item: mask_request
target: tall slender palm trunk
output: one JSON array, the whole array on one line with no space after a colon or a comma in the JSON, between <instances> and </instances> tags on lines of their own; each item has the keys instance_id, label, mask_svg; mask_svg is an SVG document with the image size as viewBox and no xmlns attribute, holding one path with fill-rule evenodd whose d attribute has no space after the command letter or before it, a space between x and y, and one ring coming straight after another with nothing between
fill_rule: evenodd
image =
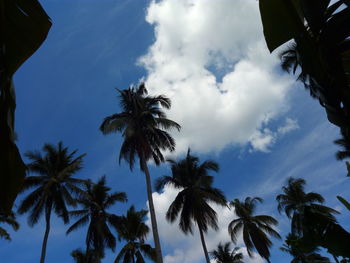
<instances>
[{"instance_id":1,"label":"tall slender palm trunk","mask_svg":"<svg viewBox=\"0 0 350 263\"><path fill-rule=\"evenodd\" d=\"M152 194L152 189L150 175L147 164L145 158L141 157L141 167L145 174L146 180L147 192L150 211L152 228L153 238L154 240L157 257L157 263L163 263L162 253L158 231L157 223L154 206Z\"/></svg>"},{"instance_id":2,"label":"tall slender palm trunk","mask_svg":"<svg viewBox=\"0 0 350 263\"><path fill-rule=\"evenodd\" d=\"M207 263L210 263L210 260L206 245L205 241L204 234L200 226L198 226L200 234L201 240L202 245L206 260Z\"/></svg>"},{"instance_id":3,"label":"tall slender palm trunk","mask_svg":"<svg viewBox=\"0 0 350 263\"><path fill-rule=\"evenodd\" d=\"M44 263L45 262L46 250L48 238L50 230L50 220L51 212L51 208L49 205L48 209L47 207L45 212L46 227L44 237L42 245L41 257L40 258L40 263Z\"/></svg>"}]
</instances>

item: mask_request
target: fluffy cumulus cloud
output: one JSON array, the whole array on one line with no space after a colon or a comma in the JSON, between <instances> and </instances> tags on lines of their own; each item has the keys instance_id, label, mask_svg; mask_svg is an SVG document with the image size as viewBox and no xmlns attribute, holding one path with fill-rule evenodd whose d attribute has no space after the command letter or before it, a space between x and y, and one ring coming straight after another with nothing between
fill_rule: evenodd
<instances>
[{"instance_id":1,"label":"fluffy cumulus cloud","mask_svg":"<svg viewBox=\"0 0 350 263\"><path fill-rule=\"evenodd\" d=\"M178 221L171 224L165 220L165 215L167 210L179 191L165 186L164 192L160 193L153 193L154 202L156 209L157 218L159 231L164 251L165 245L167 247L166 251L172 251L168 253L164 253L164 263L200 263L205 261L199 233L196 229L192 235L186 235L181 232L178 226ZM212 205L212 206L216 211L220 211L218 214L218 221L219 231L216 232L210 229L206 235L206 242L208 250L212 252L220 242L224 243L230 240L227 230L227 226L235 217L233 210ZM244 262L249 263L260 263L265 262L257 255L253 258L249 258L243 244L242 238L239 236L237 246L241 247L240 253L241 251L245 257ZM150 219L146 222L150 227Z\"/></svg>"},{"instance_id":2,"label":"fluffy cumulus cloud","mask_svg":"<svg viewBox=\"0 0 350 263\"><path fill-rule=\"evenodd\" d=\"M146 83L151 93L158 94L165 94L172 99L173 105L168 116L182 125L181 134L174 133L177 144L178 152L184 152L189 145L193 150L202 152L219 151L230 145L243 145L250 144L253 150L268 151L270 145L274 143L280 133L276 131L268 131L268 124L282 116L288 108L286 104L286 95L292 82L287 76L277 73L278 60L275 55L270 55L264 43L258 7L258 0L200 0L164 0L151 2L147 10L146 21L155 27L155 41L144 56L138 62L145 67L148 73Z\"/></svg>"}]
</instances>

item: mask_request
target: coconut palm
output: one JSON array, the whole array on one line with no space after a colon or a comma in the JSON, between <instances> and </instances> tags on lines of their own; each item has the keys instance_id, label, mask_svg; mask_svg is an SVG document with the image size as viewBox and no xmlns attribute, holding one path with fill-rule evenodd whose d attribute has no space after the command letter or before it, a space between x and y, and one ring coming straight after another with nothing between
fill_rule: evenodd
<instances>
[{"instance_id":1,"label":"coconut palm","mask_svg":"<svg viewBox=\"0 0 350 263\"><path fill-rule=\"evenodd\" d=\"M112 189L108 187L107 188L105 176L103 176L95 184L88 180L84 185L84 193L78 197L77 202L83 207L81 209L69 212L69 215L75 217L79 218L74 224L70 226L66 233L67 234L89 223L86 239L86 251L93 250L99 255L103 255L105 247L107 247L114 251L116 244L116 239L109 228L112 227L117 228L120 218L120 217L106 211L110 208L117 202L126 202L127 200L126 194L123 192L108 193Z\"/></svg>"},{"instance_id":2,"label":"coconut palm","mask_svg":"<svg viewBox=\"0 0 350 263\"><path fill-rule=\"evenodd\" d=\"M41 251L40 263L45 262L45 257L48 238L50 230L50 222L52 209L58 217L62 218L64 223L69 223L69 217L67 205L75 206L76 202L73 196L81 192L79 187L84 180L73 178L73 175L82 168L82 159L84 154L77 157L75 155L77 151L69 152L67 147L64 147L62 142L59 142L57 146L50 144L45 144L43 148L44 155L37 151L30 151L26 153L27 158L32 161L27 166L30 172L38 174L37 176L29 176L25 178L23 191L35 188L32 192L25 197L20 204L18 211L21 214L29 212L28 222L30 226L34 226L43 214L45 215L46 228Z\"/></svg>"},{"instance_id":3,"label":"coconut palm","mask_svg":"<svg viewBox=\"0 0 350 263\"><path fill-rule=\"evenodd\" d=\"M117 263L121 262L124 263L144 263L145 261L143 255L155 262L156 260L156 256L155 249L150 246L150 245L145 243L145 240L149 232L149 227L144 223L148 210L135 211L134 205L128 209L126 216L122 216L118 225L117 231L119 236L120 241L125 239L126 243L117 256L114 262Z\"/></svg>"},{"instance_id":4,"label":"coconut palm","mask_svg":"<svg viewBox=\"0 0 350 263\"><path fill-rule=\"evenodd\" d=\"M8 215L2 214L0 214L0 222L1 224L5 223L9 225L13 228L13 230L17 231L19 228L19 224L16 220L16 218L13 212ZM0 238L2 238L9 241L11 240L10 234L2 227L0 227Z\"/></svg>"},{"instance_id":5,"label":"coconut palm","mask_svg":"<svg viewBox=\"0 0 350 263\"><path fill-rule=\"evenodd\" d=\"M172 106L170 100L164 96L151 96L147 95L147 90L143 82L140 85L131 87L125 90L118 90L120 97L120 104L122 108L122 112L106 117L100 127L100 130L105 134L116 132L121 132L124 140L120 150L119 159L119 163L123 159L127 161L132 169L134 165L136 156L138 156L141 170L145 173L148 199L150 211L153 236L157 253L157 262L162 263L162 255L152 195L152 189L150 175L147 164L147 160L152 160L158 165L165 160L161 151L164 150L175 151L175 141L166 130L175 129L180 130L180 125L173 121L168 119L162 108L168 109Z\"/></svg>"},{"instance_id":6,"label":"coconut palm","mask_svg":"<svg viewBox=\"0 0 350 263\"><path fill-rule=\"evenodd\" d=\"M228 243L223 244L223 246L220 242L217 248L217 249L211 252L210 253L212 257L215 261L217 263L243 263L243 254L239 252L238 252L240 248L236 247L231 251L230 247L231 243L230 242L226 242Z\"/></svg>"},{"instance_id":7,"label":"coconut palm","mask_svg":"<svg viewBox=\"0 0 350 263\"><path fill-rule=\"evenodd\" d=\"M213 182L213 177L208 174L210 170L216 172L220 169L218 165L215 161L207 160L200 164L198 158L190 154L190 150L189 149L186 158L177 162L173 160L167 160L171 164L172 176L164 176L158 179L156 183L156 188L158 191L166 185L170 185L180 190L175 199L170 206L166 214L167 221L174 222L179 216L179 228L186 234L193 233L193 223L195 223L198 227L205 256L207 263L211 262L210 261L205 242L204 233L208 232L208 226L216 230L218 229L217 220L217 215L213 208L209 205L209 202L217 205L226 206L226 200L222 191L212 186Z\"/></svg>"},{"instance_id":8,"label":"coconut palm","mask_svg":"<svg viewBox=\"0 0 350 263\"><path fill-rule=\"evenodd\" d=\"M331 263L331 261L326 257L324 257L317 253L319 249L316 247L310 249L309 248L307 252L303 248L301 239L300 239L296 236L291 233L287 235L285 242L281 248L280 249L280 250L289 254L293 257L291 263Z\"/></svg>"},{"instance_id":9,"label":"coconut palm","mask_svg":"<svg viewBox=\"0 0 350 263\"><path fill-rule=\"evenodd\" d=\"M253 256L253 249L255 248L259 255L264 258L269 262L270 253L269 250L272 245L272 243L269 237L270 236L280 239L280 235L273 228L273 226L277 226L278 224L277 220L270 216L266 215L254 215L255 210L257 202L262 203L262 199L258 197L250 198L252 197L247 197L243 203L238 198L230 202L230 206L235 209L235 212L238 218L231 221L228 227L228 231L231 237L231 239L234 243L237 241L237 237L239 233L243 233L243 240L247 248L248 255L251 257Z\"/></svg>"},{"instance_id":10,"label":"coconut palm","mask_svg":"<svg viewBox=\"0 0 350 263\"><path fill-rule=\"evenodd\" d=\"M322 205L324 202L324 198L320 194L313 192L305 193L304 187L306 183L306 180L299 178L297 179L290 177L287 182L287 185L282 187L283 194L279 194L276 198L278 204L278 208L279 212L284 211L288 218L292 219L291 230L291 234L301 237L306 226L306 221L309 219L305 216L308 214L310 218L317 218L317 221L324 221L335 222L335 219L333 215L338 213L337 211L331 208Z\"/></svg>"},{"instance_id":11,"label":"coconut palm","mask_svg":"<svg viewBox=\"0 0 350 263\"><path fill-rule=\"evenodd\" d=\"M73 251L72 251L71 255L76 263L101 263L101 258L103 258L103 255L101 255L95 251L93 250L88 250L84 252L82 250L78 249Z\"/></svg>"}]
</instances>

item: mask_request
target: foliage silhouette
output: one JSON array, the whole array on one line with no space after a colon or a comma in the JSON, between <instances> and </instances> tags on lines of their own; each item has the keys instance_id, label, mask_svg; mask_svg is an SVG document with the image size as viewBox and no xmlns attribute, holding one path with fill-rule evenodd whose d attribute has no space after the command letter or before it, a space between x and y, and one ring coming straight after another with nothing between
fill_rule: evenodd
<instances>
[{"instance_id":1,"label":"foliage silhouette","mask_svg":"<svg viewBox=\"0 0 350 263\"><path fill-rule=\"evenodd\" d=\"M317 253L318 249L317 248L307 249L303 248L303 243L301 239L296 236L292 234L288 234L286 238L285 242L281 248L280 247L281 251L285 252L289 254L293 257L291 263L331 263L331 261L326 257L324 257Z\"/></svg>"},{"instance_id":2,"label":"foliage silhouette","mask_svg":"<svg viewBox=\"0 0 350 263\"><path fill-rule=\"evenodd\" d=\"M175 199L170 206L166 214L166 219L171 222L174 222L179 216L179 228L186 234L193 233L193 222L197 224L199 231L203 248L207 263L211 262L210 261L204 238L204 233L208 232L208 226L216 230L218 229L217 220L217 215L213 208L212 209L208 202L226 207L226 200L222 191L212 186L213 182L213 176L208 175L209 171L213 171L217 172L219 168L218 164L214 161L208 160L200 164L198 158L190 154L190 150L188 150L186 158L177 162L173 160L168 160L171 166L172 176L163 176L156 181L156 189L159 190L166 185L170 185L180 190Z\"/></svg>"},{"instance_id":3,"label":"foliage silhouette","mask_svg":"<svg viewBox=\"0 0 350 263\"><path fill-rule=\"evenodd\" d=\"M210 253L212 257L215 261L217 263L243 263L243 254L239 252L238 252L240 248L236 247L231 251L230 246L231 245L230 242L228 242L224 244L219 243L218 247L214 251L210 252Z\"/></svg>"},{"instance_id":4,"label":"foliage silhouette","mask_svg":"<svg viewBox=\"0 0 350 263\"><path fill-rule=\"evenodd\" d=\"M105 178L103 175L95 184L90 181L85 182L83 193L78 197L77 201L82 207L82 209L69 212L69 215L73 217L79 218L74 224L70 226L66 233L67 234L85 225L89 222L86 238L86 251L93 250L99 255L104 255L105 246L114 251L116 244L116 239L110 230L110 226L117 228L120 221L120 217L107 212L107 209L111 208L116 202L126 202L127 198L125 192L120 192L108 193L112 188L107 187Z\"/></svg>"},{"instance_id":5,"label":"foliage silhouette","mask_svg":"<svg viewBox=\"0 0 350 263\"><path fill-rule=\"evenodd\" d=\"M341 150L336 153L336 159L340 161L350 157L350 138L348 133L348 129L341 129L341 138L334 141L335 144L339 146L340 146Z\"/></svg>"},{"instance_id":6,"label":"foliage silhouette","mask_svg":"<svg viewBox=\"0 0 350 263\"><path fill-rule=\"evenodd\" d=\"M301 179L288 178L287 185L282 188L284 194L277 195L278 207L279 211L285 210L286 215L291 219L291 233L301 239L305 247L307 243L307 251L308 251L320 246L326 248L328 252L334 256L350 257L350 252L347 245L350 244L350 234L338 224L333 214L340 214L337 211L321 204L324 203L324 198L319 194L313 192L305 193L304 188L306 181Z\"/></svg>"},{"instance_id":7,"label":"foliage silhouette","mask_svg":"<svg viewBox=\"0 0 350 263\"><path fill-rule=\"evenodd\" d=\"M19 228L19 224L16 220L15 214L12 212L10 215L0 214L0 223L4 224L5 223L9 225L13 228L13 230L17 231ZM9 233L2 227L0 227L0 238L2 238L6 240L11 241L11 238Z\"/></svg>"},{"instance_id":8,"label":"foliage silhouette","mask_svg":"<svg viewBox=\"0 0 350 263\"><path fill-rule=\"evenodd\" d=\"M338 214L337 210L322 205L325 201L323 197L319 194L314 192L305 193L304 188L306 181L300 178L296 179L291 177L287 181L287 185L282 187L283 194L277 195L276 199L278 203L278 208L279 212L284 211L288 218L290 218L292 222L291 227L291 233L296 236L301 237L303 233L305 225L305 216L306 211L309 213L315 214L315 217L323 218L323 220L331 222L335 222L335 218L333 214Z\"/></svg>"},{"instance_id":9,"label":"foliage silhouette","mask_svg":"<svg viewBox=\"0 0 350 263\"><path fill-rule=\"evenodd\" d=\"M228 227L228 231L231 237L231 239L235 244L239 232L243 232L243 240L247 248L248 255L251 257L253 256L253 249L255 248L259 255L264 258L269 262L270 252L269 250L272 245L272 243L268 237L271 236L280 239L280 235L271 227L278 225L277 220L270 216L266 215L254 215L256 207L256 203L258 202L262 203L262 199L258 197L250 198L252 197L247 197L243 203L238 198L230 202L230 206L235 209L235 212L238 218L231 221Z\"/></svg>"},{"instance_id":10,"label":"foliage silhouette","mask_svg":"<svg viewBox=\"0 0 350 263\"><path fill-rule=\"evenodd\" d=\"M294 44L282 53L282 64L284 69L292 70L294 74L299 67L301 73L298 77L310 91L313 97L317 98L325 109L330 122L342 128L348 128L350 121L349 109L350 105L350 94L349 90L350 82L348 75L350 72L350 29L350 8L348 4L342 5L348 1L340 0L336 1L324 0L305 0L295 1L259 0L261 14L264 30L265 38L271 51L291 39L294 39Z\"/></svg>"},{"instance_id":11,"label":"foliage silhouette","mask_svg":"<svg viewBox=\"0 0 350 263\"><path fill-rule=\"evenodd\" d=\"M75 206L76 202L73 195L78 195L81 191L79 187L84 181L73 177L73 175L82 168L82 159L86 154L75 157L76 151L69 153L68 148L63 146L63 142L59 142L57 146L50 144L44 144L43 149L44 155L37 151L30 151L25 154L31 161L27 166L29 171L38 175L26 177L24 182L23 191L35 188L32 192L25 197L20 204L18 211L21 214L29 212L28 222L31 227L37 223L39 219L44 213L45 218L46 228L42 248L40 263L45 262L46 249L50 227L51 212L54 211L58 217L62 218L65 224L69 222L69 215L67 209L67 205Z\"/></svg>"},{"instance_id":12,"label":"foliage silhouette","mask_svg":"<svg viewBox=\"0 0 350 263\"><path fill-rule=\"evenodd\" d=\"M40 46L45 39L51 26L51 21L37 0L19 1L21 0L0 0L0 150L0 214L11 214L13 203L22 186L26 172L25 166L15 142L16 138L14 124L16 103L15 92L12 77L17 70Z\"/></svg>"},{"instance_id":13,"label":"foliage silhouette","mask_svg":"<svg viewBox=\"0 0 350 263\"><path fill-rule=\"evenodd\" d=\"M103 255L101 255L97 252L93 250L88 250L84 252L83 252L79 249L72 251L71 255L76 263L101 263L101 258L103 258Z\"/></svg>"},{"instance_id":14,"label":"foliage silhouette","mask_svg":"<svg viewBox=\"0 0 350 263\"><path fill-rule=\"evenodd\" d=\"M155 212L154 208L150 175L147 164L147 160L152 160L158 165L165 160L161 151L164 150L175 151L175 141L167 131L173 129L180 130L180 125L173 121L168 119L162 108L170 109L171 105L171 100L164 96L149 96L144 83L142 83L137 86L133 86L128 89L122 90L118 90L119 94L119 102L123 112L106 117L100 126L100 130L105 134L116 132L121 132L124 140L120 150L119 159L119 163L123 159L127 161L132 169L134 165L136 156L139 158L141 171L145 172L147 192L149 204L152 226L152 231L157 253L157 263L163 263L162 255Z\"/></svg>"},{"instance_id":15,"label":"foliage silhouette","mask_svg":"<svg viewBox=\"0 0 350 263\"><path fill-rule=\"evenodd\" d=\"M126 243L117 256L114 262L117 263L121 262L126 263L132 262L133 263L145 263L143 255L155 262L156 260L156 250L149 245L144 242L149 232L149 227L144 223L148 210L135 211L134 205L128 209L126 216L122 216L118 225L117 231L120 240L125 240Z\"/></svg>"}]
</instances>

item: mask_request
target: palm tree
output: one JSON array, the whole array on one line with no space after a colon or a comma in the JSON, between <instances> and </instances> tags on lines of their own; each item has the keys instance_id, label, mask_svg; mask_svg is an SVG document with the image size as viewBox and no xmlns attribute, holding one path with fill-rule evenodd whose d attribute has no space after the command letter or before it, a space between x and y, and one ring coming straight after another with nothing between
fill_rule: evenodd
<instances>
[{"instance_id":1,"label":"palm tree","mask_svg":"<svg viewBox=\"0 0 350 263\"><path fill-rule=\"evenodd\" d=\"M120 97L120 104L122 108L122 112L106 117L100 127L100 130L105 134L116 132L121 132L124 140L120 150L119 162L123 159L127 161L132 169L134 165L136 156L138 156L141 170L145 173L148 199L150 211L153 236L157 253L157 263L163 263L162 255L152 194L152 189L150 175L147 164L147 161L152 159L158 166L164 159L161 150L166 150L175 151L175 141L166 130L175 129L180 130L180 125L173 121L166 118L166 114L163 112L162 107L168 110L171 106L170 100L164 96L148 96L144 83L139 84L141 85L131 87L125 90L118 90Z\"/></svg>"},{"instance_id":2,"label":"palm tree","mask_svg":"<svg viewBox=\"0 0 350 263\"><path fill-rule=\"evenodd\" d=\"M120 240L125 240L126 242L125 246L121 250L117 256L114 263L124 262L122 263L144 263L145 261L143 255L155 262L156 260L156 251L149 244L145 244L145 239L149 232L149 227L144 223L148 210L135 211L134 205L128 209L126 216L123 216L121 219L117 229Z\"/></svg>"},{"instance_id":3,"label":"palm tree","mask_svg":"<svg viewBox=\"0 0 350 263\"><path fill-rule=\"evenodd\" d=\"M52 209L57 216L63 219L64 223L69 223L69 217L67 205L75 206L76 202L72 195L80 193L79 185L81 185L83 180L71 177L82 168L82 159L85 154L75 157L76 151L69 153L68 148L63 146L63 142L59 142L57 146L50 144L45 144L43 148L44 155L36 151L26 153L26 155L31 161L27 166L30 172L38 174L38 176L29 176L25 178L23 191L36 187L35 189L23 199L17 211L21 214L29 212L28 224L31 226L35 225L44 212L45 217L46 227L42 247L40 263L44 263L49 232L50 232L50 222Z\"/></svg>"},{"instance_id":4,"label":"palm tree","mask_svg":"<svg viewBox=\"0 0 350 263\"><path fill-rule=\"evenodd\" d=\"M223 245L220 243L217 248L216 250L215 250L210 253L215 261L217 263L243 263L242 258L243 260L243 254L239 252L238 252L240 248L236 247L231 251L230 246L231 245L230 242L228 242Z\"/></svg>"},{"instance_id":5,"label":"palm tree","mask_svg":"<svg viewBox=\"0 0 350 263\"><path fill-rule=\"evenodd\" d=\"M174 222L180 213L180 217L179 228L186 234L193 233L193 222L197 224L199 231L204 252L207 263L211 262L210 261L205 242L204 235L208 230L209 226L216 230L218 229L217 222L217 215L213 208L209 205L209 202L223 206L226 206L226 200L222 191L212 186L213 182L213 177L208 174L209 171L213 171L217 172L219 168L218 164L214 161L208 160L200 164L198 158L191 155L189 149L186 158L177 162L173 160L167 160L171 164L172 176L164 176L158 179L156 183L156 188L158 191L166 185L170 185L181 190L176 197L170 206L166 214L167 221Z\"/></svg>"},{"instance_id":6,"label":"palm tree","mask_svg":"<svg viewBox=\"0 0 350 263\"><path fill-rule=\"evenodd\" d=\"M13 230L17 231L19 228L19 224L16 220L16 218L13 212L9 214L11 215L0 214L0 223L5 223L9 225L13 228ZM11 240L10 234L4 228L0 227L0 238L2 238L9 241Z\"/></svg>"},{"instance_id":7,"label":"palm tree","mask_svg":"<svg viewBox=\"0 0 350 263\"><path fill-rule=\"evenodd\" d=\"M307 213L309 216L309 218L317 218L317 221L335 222L335 219L333 215L338 213L337 211L331 208L322 205L324 202L324 198L320 194L313 192L305 193L304 188L306 181L300 178L297 179L290 177L287 182L287 185L282 187L283 194L279 194L276 198L278 205L278 209L280 213L283 209L286 214L288 218L292 219L291 232L292 234L302 238L303 233L306 229L306 223L308 219L306 215Z\"/></svg>"},{"instance_id":8,"label":"palm tree","mask_svg":"<svg viewBox=\"0 0 350 263\"><path fill-rule=\"evenodd\" d=\"M255 211L257 202L262 203L262 199L258 197L250 198L252 197L247 197L243 203L238 198L230 202L230 206L235 209L235 212L238 218L231 221L228 227L228 231L230 235L233 242L236 243L238 233L241 232L243 233L243 240L247 248L248 255L251 257L253 256L253 249L255 248L259 255L264 258L269 262L270 253L269 250L272 245L272 243L269 238L269 235L279 239L281 238L279 234L271 227L279 225L278 224L277 220L270 216L266 215L253 215Z\"/></svg>"},{"instance_id":9,"label":"palm tree","mask_svg":"<svg viewBox=\"0 0 350 263\"><path fill-rule=\"evenodd\" d=\"M72 251L71 255L74 259L75 263L101 263L101 258L103 258L103 254L102 256L97 253L93 250L87 250L85 253L83 252L79 249Z\"/></svg>"},{"instance_id":10,"label":"palm tree","mask_svg":"<svg viewBox=\"0 0 350 263\"><path fill-rule=\"evenodd\" d=\"M293 257L291 263L331 263L329 259L326 257L321 256L320 254L316 253L318 251L317 247L314 247L310 249L309 248L307 253L303 248L302 242L301 239L291 233L287 235L285 242L281 248L280 249L280 250L289 254Z\"/></svg>"},{"instance_id":11,"label":"palm tree","mask_svg":"<svg viewBox=\"0 0 350 263\"><path fill-rule=\"evenodd\" d=\"M106 180L104 176L99 179L97 183L95 184L88 180L84 185L84 193L78 197L77 202L82 205L82 209L68 212L70 216L76 217L80 218L71 226L70 226L66 233L67 234L89 223L86 239L86 251L93 250L99 255L103 255L106 246L114 251L116 244L116 239L110 229L110 225L116 229L121 218L113 214L107 212L107 210L117 202L126 202L127 200L126 194L123 192L108 193L111 189L106 186Z\"/></svg>"}]
</instances>

